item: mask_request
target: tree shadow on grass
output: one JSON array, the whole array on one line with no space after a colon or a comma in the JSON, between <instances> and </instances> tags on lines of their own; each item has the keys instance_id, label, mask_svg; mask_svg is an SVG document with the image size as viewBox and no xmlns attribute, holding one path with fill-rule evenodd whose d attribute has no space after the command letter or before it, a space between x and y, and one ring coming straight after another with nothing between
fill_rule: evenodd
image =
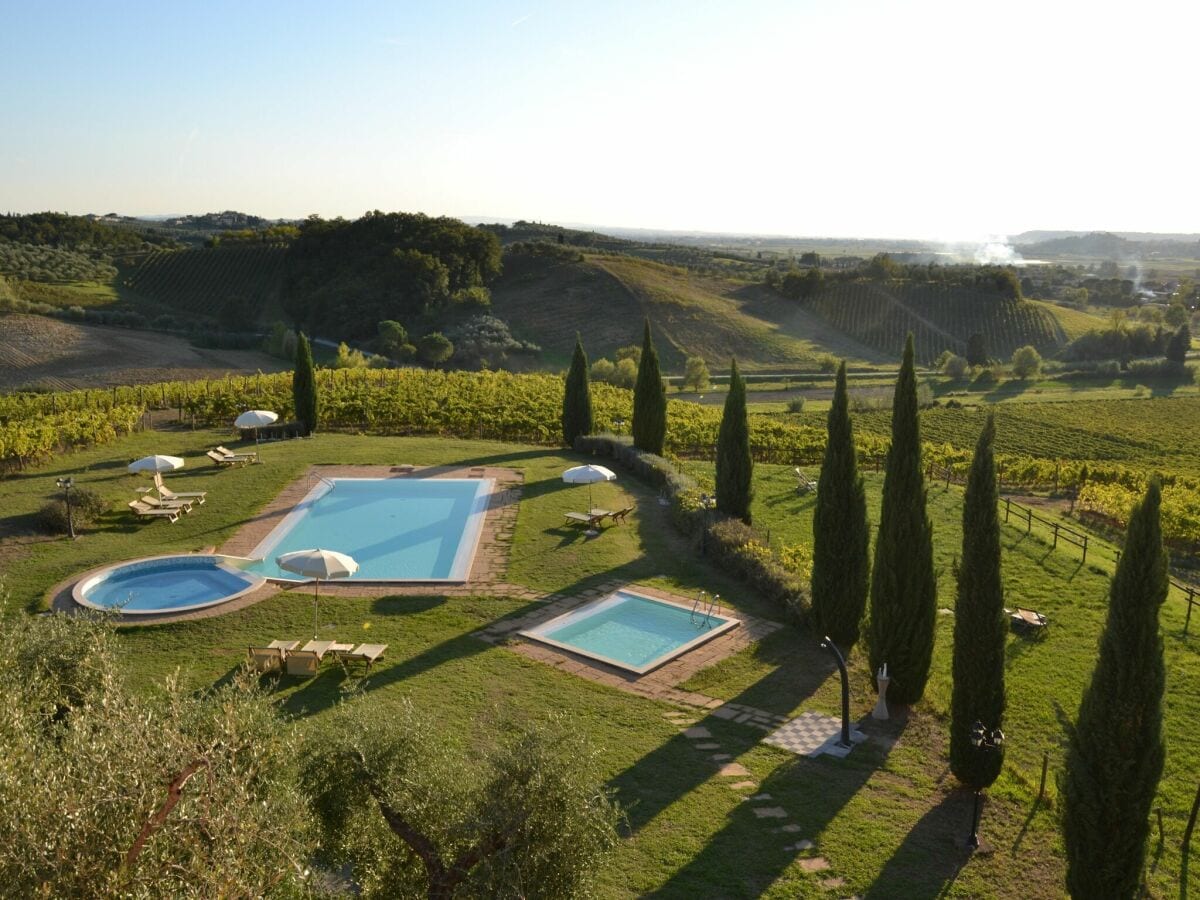
<instances>
[{"instance_id":1,"label":"tree shadow on grass","mask_svg":"<svg viewBox=\"0 0 1200 900\"><path fill-rule=\"evenodd\" d=\"M817 758L792 757L777 768L752 791L770 796L761 802L743 802L732 808L722 829L653 895L658 897L759 896L802 856L817 856L821 847L811 852L795 847L800 840L815 841L884 763L889 751L883 744L872 741L860 745L845 760L825 755ZM785 818L759 817L754 810L778 806L786 812ZM730 860L753 860L751 865L730 866ZM798 831L781 831L784 826L800 826ZM836 867L827 874L837 875Z\"/></svg>"},{"instance_id":2,"label":"tree shadow on grass","mask_svg":"<svg viewBox=\"0 0 1200 900\"><path fill-rule=\"evenodd\" d=\"M929 898L945 897L972 854L965 844L969 829L974 800L972 792L966 789L948 791L940 802L926 813L909 832L900 846L891 856L864 895L865 900L888 900L897 896Z\"/></svg>"}]
</instances>

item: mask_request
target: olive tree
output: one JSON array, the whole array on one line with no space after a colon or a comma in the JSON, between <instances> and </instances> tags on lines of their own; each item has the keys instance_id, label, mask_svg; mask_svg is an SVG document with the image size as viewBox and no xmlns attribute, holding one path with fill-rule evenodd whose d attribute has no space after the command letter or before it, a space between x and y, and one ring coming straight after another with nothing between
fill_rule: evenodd
<instances>
[{"instance_id":1,"label":"olive tree","mask_svg":"<svg viewBox=\"0 0 1200 900\"><path fill-rule=\"evenodd\" d=\"M0 658L0 820L0 883L6 896L146 897L285 896L302 893L312 847L303 802L298 794L292 733L253 683L240 676L223 688L197 695L171 679L157 692L132 692L121 681L110 624L103 620L57 615L38 619L15 615L8 621L6 651Z\"/></svg>"},{"instance_id":2,"label":"olive tree","mask_svg":"<svg viewBox=\"0 0 1200 900\"><path fill-rule=\"evenodd\" d=\"M557 720L515 724L494 735L480 737L470 751L448 739L431 715L421 715L406 698L384 718L356 700L340 709L328 728L315 733L304 754L303 781L321 826L322 851L333 864L351 864L364 898L387 898L424 893L429 898L464 896L553 900L586 894L600 863L617 841L618 809L605 788L592 751Z\"/></svg>"}]
</instances>

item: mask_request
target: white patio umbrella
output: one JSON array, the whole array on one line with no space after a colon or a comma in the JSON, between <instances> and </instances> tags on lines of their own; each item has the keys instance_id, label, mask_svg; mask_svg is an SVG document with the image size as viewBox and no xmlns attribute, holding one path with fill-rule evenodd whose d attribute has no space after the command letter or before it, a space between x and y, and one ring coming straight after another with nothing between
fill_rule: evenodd
<instances>
[{"instance_id":1,"label":"white patio umbrella","mask_svg":"<svg viewBox=\"0 0 1200 900\"><path fill-rule=\"evenodd\" d=\"M241 429L255 428L256 447L258 444L258 428L271 424L278 420L278 414L272 411L260 410L249 410L239 415L235 420L234 424L236 428Z\"/></svg>"},{"instance_id":2,"label":"white patio umbrella","mask_svg":"<svg viewBox=\"0 0 1200 900\"><path fill-rule=\"evenodd\" d=\"M589 513L592 507L591 485L597 482L616 481L616 475L606 467L595 465L584 465L571 468L562 473L562 480L567 483L576 484L589 484Z\"/></svg>"},{"instance_id":3,"label":"white patio umbrella","mask_svg":"<svg viewBox=\"0 0 1200 900\"><path fill-rule=\"evenodd\" d=\"M320 581L347 577L354 574L359 568L358 563L349 555L334 551L315 548L286 553L276 558L276 563L280 568L315 580L314 605L314 641L317 637L319 589Z\"/></svg>"},{"instance_id":4,"label":"white patio umbrella","mask_svg":"<svg viewBox=\"0 0 1200 900\"><path fill-rule=\"evenodd\" d=\"M185 462L182 458L163 455L154 455L141 458L130 464L127 468L130 473L154 472L159 473L177 470L184 466Z\"/></svg>"}]
</instances>

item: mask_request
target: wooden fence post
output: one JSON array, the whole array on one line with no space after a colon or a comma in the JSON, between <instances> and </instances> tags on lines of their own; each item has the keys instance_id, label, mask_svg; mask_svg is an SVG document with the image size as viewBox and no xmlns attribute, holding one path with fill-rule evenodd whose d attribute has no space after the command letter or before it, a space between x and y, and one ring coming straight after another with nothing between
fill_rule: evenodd
<instances>
[{"instance_id":1,"label":"wooden fence post","mask_svg":"<svg viewBox=\"0 0 1200 900\"><path fill-rule=\"evenodd\" d=\"M1005 508L1004 513L1004 522L1007 524L1009 520L1010 506L1010 502L1009 498L1005 497L1004 500L1004 504Z\"/></svg>"},{"instance_id":2,"label":"wooden fence post","mask_svg":"<svg viewBox=\"0 0 1200 900\"><path fill-rule=\"evenodd\" d=\"M1088 549L1088 536L1084 534L1083 538L1082 555L1082 562L1086 564L1086 560Z\"/></svg>"},{"instance_id":3,"label":"wooden fence post","mask_svg":"<svg viewBox=\"0 0 1200 900\"><path fill-rule=\"evenodd\" d=\"M1049 750L1044 750L1043 755L1043 760L1038 798L1039 803L1044 799L1048 768L1049 754Z\"/></svg>"},{"instance_id":4,"label":"wooden fence post","mask_svg":"<svg viewBox=\"0 0 1200 900\"><path fill-rule=\"evenodd\" d=\"M1185 619L1185 623L1182 635L1187 636L1190 623L1190 616L1191 616L1195 593L1194 589L1189 588L1187 592L1187 602L1188 604Z\"/></svg>"},{"instance_id":5,"label":"wooden fence post","mask_svg":"<svg viewBox=\"0 0 1200 900\"><path fill-rule=\"evenodd\" d=\"M1059 528L1058 523L1053 523L1053 532L1052 549L1056 549L1058 540Z\"/></svg>"}]
</instances>

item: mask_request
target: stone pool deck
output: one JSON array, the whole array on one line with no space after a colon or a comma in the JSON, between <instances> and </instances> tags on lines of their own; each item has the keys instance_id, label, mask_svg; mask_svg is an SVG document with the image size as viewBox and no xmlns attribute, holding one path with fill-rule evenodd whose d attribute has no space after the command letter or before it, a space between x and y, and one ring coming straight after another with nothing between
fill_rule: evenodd
<instances>
[{"instance_id":1,"label":"stone pool deck","mask_svg":"<svg viewBox=\"0 0 1200 900\"><path fill-rule=\"evenodd\" d=\"M489 478L494 482L467 582L411 582L399 583L330 581L321 583L322 596L380 597L385 596L424 596L434 593L448 596L501 595L533 600L541 598L539 593L505 581L524 475L520 470L487 466L450 467L314 465L282 489L259 513L247 521L235 534L218 547L204 548L201 552L246 557L290 511L308 495L319 478ZM240 610L287 590L312 590L310 581L289 586L271 583L228 602L190 612L118 616L120 625L151 625L207 618ZM46 595L50 610L71 612L81 609L70 594L74 585L84 577L116 563L111 563L56 584ZM193 514L203 515L203 508Z\"/></svg>"}]
</instances>

